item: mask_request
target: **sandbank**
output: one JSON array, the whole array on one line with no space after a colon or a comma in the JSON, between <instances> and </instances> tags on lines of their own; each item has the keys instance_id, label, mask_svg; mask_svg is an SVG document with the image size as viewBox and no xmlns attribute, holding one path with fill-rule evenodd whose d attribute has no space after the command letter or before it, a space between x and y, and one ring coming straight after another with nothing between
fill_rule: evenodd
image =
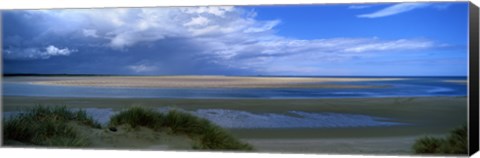
<instances>
[{"instance_id":1,"label":"sandbank","mask_svg":"<svg viewBox=\"0 0 480 158\"><path fill-rule=\"evenodd\" d=\"M384 81L401 80L404 78L344 78L324 77L320 78L314 77L255 77L221 76L96 76L92 77L8 77L4 78L5 81L16 82L28 82L33 84L48 85L73 86L113 87L155 88L384 88L389 86L387 85L378 85L374 86L370 85L338 84L335 83L349 82L372 81Z\"/></svg>"}]
</instances>

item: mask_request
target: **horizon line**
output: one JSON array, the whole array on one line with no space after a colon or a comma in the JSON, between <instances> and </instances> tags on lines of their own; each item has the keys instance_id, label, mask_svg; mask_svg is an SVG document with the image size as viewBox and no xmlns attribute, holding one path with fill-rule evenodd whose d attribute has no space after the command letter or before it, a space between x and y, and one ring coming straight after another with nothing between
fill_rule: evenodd
<instances>
[{"instance_id":1,"label":"horizon line","mask_svg":"<svg viewBox=\"0 0 480 158\"><path fill-rule=\"evenodd\" d=\"M207 75L197 74L184 74L156 75L134 74L92 74L84 73L86 74L80 73L2 73L2 76L6 77L11 76L232 76L255 77L468 77L468 75L382 75L328 75L259 75L232 75L212 74Z\"/></svg>"}]
</instances>

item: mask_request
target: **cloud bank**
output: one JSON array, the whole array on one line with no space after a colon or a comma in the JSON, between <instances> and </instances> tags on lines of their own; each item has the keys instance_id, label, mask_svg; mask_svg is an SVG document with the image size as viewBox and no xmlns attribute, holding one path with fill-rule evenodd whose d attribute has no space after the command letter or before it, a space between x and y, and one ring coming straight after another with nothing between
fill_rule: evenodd
<instances>
[{"instance_id":1,"label":"cloud bank","mask_svg":"<svg viewBox=\"0 0 480 158\"><path fill-rule=\"evenodd\" d=\"M38 69L51 69L48 72L126 74L228 74L240 75L247 74L320 74L326 72L319 64L351 60L360 56L365 57L388 53L405 51L412 52L438 48L440 43L424 38L383 39L376 37L353 38L347 37L331 38L301 39L277 35L276 27L282 23L282 19L258 20L254 11L232 7L184 7L182 8L142 8L120 9L89 9L5 11L4 16L5 24L4 46L3 50L7 65L6 72L21 72L40 71L21 64L20 60L38 60L33 63L39 64ZM370 14L359 15L359 17L372 18L388 16L427 6L421 3L401 3ZM62 69L47 67L55 63L65 65Z\"/></svg>"},{"instance_id":2,"label":"cloud bank","mask_svg":"<svg viewBox=\"0 0 480 158\"><path fill-rule=\"evenodd\" d=\"M44 48L28 48L10 49L4 50L6 60L7 59L49 59L50 57L57 56L68 56L72 53L78 51L75 49L64 48L62 49L58 48L52 45L50 45Z\"/></svg>"}]
</instances>

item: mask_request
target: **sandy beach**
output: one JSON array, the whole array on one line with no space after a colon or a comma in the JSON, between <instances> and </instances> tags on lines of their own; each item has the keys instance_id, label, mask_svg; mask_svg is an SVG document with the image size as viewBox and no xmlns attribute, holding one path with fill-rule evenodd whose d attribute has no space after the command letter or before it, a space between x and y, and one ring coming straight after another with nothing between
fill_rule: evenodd
<instances>
[{"instance_id":1,"label":"sandy beach","mask_svg":"<svg viewBox=\"0 0 480 158\"><path fill-rule=\"evenodd\" d=\"M109 77L107 76L103 76L101 77L8 77L4 78L5 81L22 82L28 82L33 84L46 85L77 86L111 87L126 87L149 88L384 88L389 86L387 85L372 86L362 85L335 84L337 83L348 82L373 81L383 81L402 80L402 78L331 78L327 77L323 78L295 77L241 77L219 76L122 76Z\"/></svg>"}]
</instances>

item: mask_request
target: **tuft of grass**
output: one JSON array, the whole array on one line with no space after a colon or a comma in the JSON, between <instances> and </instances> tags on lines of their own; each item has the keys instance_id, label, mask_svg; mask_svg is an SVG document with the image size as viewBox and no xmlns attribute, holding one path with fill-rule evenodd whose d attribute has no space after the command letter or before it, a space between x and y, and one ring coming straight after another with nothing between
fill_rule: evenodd
<instances>
[{"instance_id":1,"label":"tuft of grass","mask_svg":"<svg viewBox=\"0 0 480 158\"><path fill-rule=\"evenodd\" d=\"M253 150L252 146L239 140L222 128L216 125L205 119L197 117L188 113L182 112L175 110L171 110L167 115L165 121L165 125L171 128L174 133L184 133L196 139L199 142L193 146L196 149L219 150Z\"/></svg>"},{"instance_id":2,"label":"tuft of grass","mask_svg":"<svg viewBox=\"0 0 480 158\"><path fill-rule=\"evenodd\" d=\"M115 115L110 118L109 126L116 126L118 125L127 124L134 128L141 126L149 128L156 130L158 130L163 127L163 122L164 118L163 114L156 112L151 109L144 108L135 106L136 107L130 107L130 108Z\"/></svg>"},{"instance_id":3,"label":"tuft of grass","mask_svg":"<svg viewBox=\"0 0 480 158\"><path fill-rule=\"evenodd\" d=\"M430 137L431 136L426 136L419 139L418 138L413 146L413 148L415 153L439 153L442 146L443 143L444 145L444 140L440 138Z\"/></svg>"},{"instance_id":4,"label":"tuft of grass","mask_svg":"<svg viewBox=\"0 0 480 158\"><path fill-rule=\"evenodd\" d=\"M450 132L450 134L446 139L446 144L448 144L448 148L445 149L445 153L456 154L467 154L468 152L468 132L467 127L468 126L464 125L463 126L456 128Z\"/></svg>"},{"instance_id":5,"label":"tuft of grass","mask_svg":"<svg viewBox=\"0 0 480 158\"><path fill-rule=\"evenodd\" d=\"M183 133L191 135L200 134L204 131L204 129L212 125L208 120L202 119L200 118L187 113L178 111L179 110L173 110L169 111L165 118L165 126L169 127L175 133Z\"/></svg>"},{"instance_id":6,"label":"tuft of grass","mask_svg":"<svg viewBox=\"0 0 480 158\"><path fill-rule=\"evenodd\" d=\"M169 111L166 115L153 110L140 107L132 107L124 111L123 111L116 115L112 116L110 121L109 126L115 126L125 124L127 124L134 128L140 126L150 128L157 131L165 130L175 134L185 134L191 138L196 142L193 146L194 149L221 150L253 150L252 146L239 140L222 128L205 119L197 117L188 113L175 110Z\"/></svg>"},{"instance_id":7,"label":"tuft of grass","mask_svg":"<svg viewBox=\"0 0 480 158\"><path fill-rule=\"evenodd\" d=\"M68 123L72 121L96 128L101 128L100 124L96 122L91 118L86 115L85 111L80 110L75 112L68 110L65 106L57 107L46 107L38 106L24 113L18 115L3 122L3 126L4 130L3 135L5 139L15 140L18 141L35 145L41 145L63 147L80 147L89 145L89 141L79 135Z\"/></svg>"},{"instance_id":8,"label":"tuft of grass","mask_svg":"<svg viewBox=\"0 0 480 158\"><path fill-rule=\"evenodd\" d=\"M467 135L468 131L466 125L463 126L453 129L450 133L446 138L436 138L427 136L416 140L415 144L412 147L415 153L422 154L468 154L468 140Z\"/></svg>"}]
</instances>

